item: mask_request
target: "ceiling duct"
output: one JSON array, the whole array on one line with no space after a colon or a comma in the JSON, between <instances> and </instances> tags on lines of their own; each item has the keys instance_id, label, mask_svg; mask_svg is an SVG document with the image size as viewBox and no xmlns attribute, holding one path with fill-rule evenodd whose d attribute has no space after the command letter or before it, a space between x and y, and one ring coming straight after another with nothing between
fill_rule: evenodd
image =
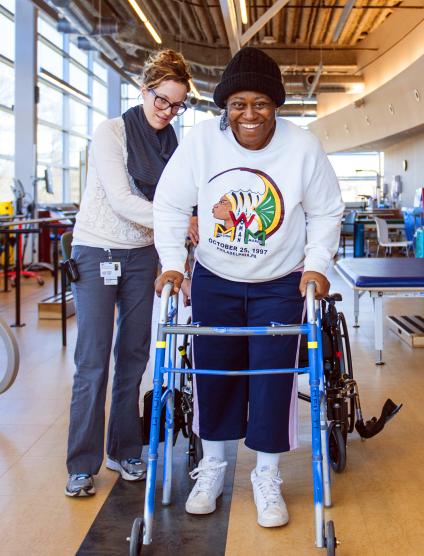
<instances>
[{"instance_id":1,"label":"ceiling duct","mask_svg":"<svg viewBox=\"0 0 424 556\"><path fill-rule=\"evenodd\" d=\"M78 33L77 29L73 27L67 19L61 17L61 18L58 19L56 27L57 31L63 33L67 34Z\"/></svg>"},{"instance_id":2,"label":"ceiling duct","mask_svg":"<svg viewBox=\"0 0 424 556\"><path fill-rule=\"evenodd\" d=\"M84 36L78 36L77 39L77 47L82 50L87 51L97 50L96 49L96 47Z\"/></svg>"},{"instance_id":3,"label":"ceiling duct","mask_svg":"<svg viewBox=\"0 0 424 556\"><path fill-rule=\"evenodd\" d=\"M113 21L103 20L93 26L93 30L90 32L90 36L105 36L112 35L119 32L118 23ZM57 25L57 31L67 34L79 34L79 30L72 26L68 19L64 18L59 18Z\"/></svg>"},{"instance_id":4,"label":"ceiling duct","mask_svg":"<svg viewBox=\"0 0 424 556\"><path fill-rule=\"evenodd\" d=\"M123 60L121 54L104 38L95 34L96 28L78 6L72 0L51 0L51 4L57 8L62 17L69 21L70 27L74 29L78 33L82 35L108 58L115 62L118 66L123 66Z\"/></svg>"},{"instance_id":5,"label":"ceiling duct","mask_svg":"<svg viewBox=\"0 0 424 556\"><path fill-rule=\"evenodd\" d=\"M94 26L94 34L97 35L112 35L119 32L118 24L116 21L112 21L104 19L103 19Z\"/></svg>"}]
</instances>

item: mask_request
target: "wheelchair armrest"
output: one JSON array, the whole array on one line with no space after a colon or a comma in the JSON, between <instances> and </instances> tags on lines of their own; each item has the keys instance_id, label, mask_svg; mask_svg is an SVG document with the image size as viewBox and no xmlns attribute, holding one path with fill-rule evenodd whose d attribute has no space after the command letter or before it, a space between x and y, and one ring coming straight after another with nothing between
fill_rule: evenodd
<instances>
[{"instance_id":1,"label":"wheelchair armrest","mask_svg":"<svg viewBox=\"0 0 424 556\"><path fill-rule=\"evenodd\" d=\"M342 295L338 293L334 293L324 298L326 302L330 303L331 302L337 302L342 301Z\"/></svg>"}]
</instances>

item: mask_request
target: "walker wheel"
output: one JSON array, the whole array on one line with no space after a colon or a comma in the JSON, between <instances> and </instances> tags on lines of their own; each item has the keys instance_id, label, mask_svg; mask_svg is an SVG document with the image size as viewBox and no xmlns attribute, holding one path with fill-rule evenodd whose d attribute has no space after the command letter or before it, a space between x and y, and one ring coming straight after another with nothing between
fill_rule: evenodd
<instances>
[{"instance_id":1,"label":"walker wheel","mask_svg":"<svg viewBox=\"0 0 424 556\"><path fill-rule=\"evenodd\" d=\"M327 556L334 556L338 544L339 544L335 536L335 530L333 521L328 521L326 525L326 537L325 542L327 549Z\"/></svg>"},{"instance_id":2,"label":"walker wheel","mask_svg":"<svg viewBox=\"0 0 424 556\"><path fill-rule=\"evenodd\" d=\"M142 517L137 517L134 521L132 527L130 539L129 556L138 556L141 554L143 541L144 527L144 521Z\"/></svg>"}]
</instances>

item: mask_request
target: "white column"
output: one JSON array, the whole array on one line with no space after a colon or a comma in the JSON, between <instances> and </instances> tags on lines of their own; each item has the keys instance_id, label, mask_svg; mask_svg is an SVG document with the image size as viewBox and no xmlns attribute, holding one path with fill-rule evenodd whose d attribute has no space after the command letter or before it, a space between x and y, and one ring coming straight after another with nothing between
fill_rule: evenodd
<instances>
[{"instance_id":1,"label":"white column","mask_svg":"<svg viewBox=\"0 0 424 556\"><path fill-rule=\"evenodd\" d=\"M30 0L16 0L15 19L15 155L15 178L20 179L26 191L33 196L33 180L36 173L36 144L37 92L36 88L37 84L37 11Z\"/></svg>"},{"instance_id":2,"label":"white column","mask_svg":"<svg viewBox=\"0 0 424 556\"><path fill-rule=\"evenodd\" d=\"M107 80L108 102L108 118L112 118L117 117L121 115L121 78L119 74L109 67L107 71Z\"/></svg>"}]
</instances>

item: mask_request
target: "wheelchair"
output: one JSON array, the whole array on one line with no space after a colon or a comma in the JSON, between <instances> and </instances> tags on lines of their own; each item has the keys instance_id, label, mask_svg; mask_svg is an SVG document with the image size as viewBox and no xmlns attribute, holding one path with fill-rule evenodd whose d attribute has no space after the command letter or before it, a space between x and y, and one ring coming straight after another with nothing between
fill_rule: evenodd
<instances>
[{"instance_id":1,"label":"wheelchair","mask_svg":"<svg viewBox=\"0 0 424 556\"><path fill-rule=\"evenodd\" d=\"M383 407L379 418L374 417L364 423L357 382L354 379L351 351L347 324L344 314L336 309L336 303L342 301L342 294L335 293L322 300L320 305L324 373L328 427L328 444L330 465L334 472L339 473L343 472L346 466L346 450L348 435L356 430L362 438L370 438L381 432L387 422L396 415L401 408L403 404L395 404L391 399L387 399ZM300 351L299 367L307 366L307 347L302 336ZM299 391L298 398L310 403L310 396Z\"/></svg>"}]
</instances>

